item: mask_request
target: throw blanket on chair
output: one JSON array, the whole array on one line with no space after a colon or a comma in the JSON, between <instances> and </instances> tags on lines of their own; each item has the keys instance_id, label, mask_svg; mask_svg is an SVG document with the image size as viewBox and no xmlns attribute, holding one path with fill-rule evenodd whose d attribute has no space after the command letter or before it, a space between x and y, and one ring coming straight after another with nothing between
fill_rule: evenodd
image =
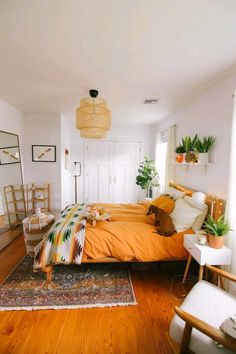
<instances>
[{"instance_id":1,"label":"throw blanket on chair","mask_svg":"<svg viewBox=\"0 0 236 354\"><path fill-rule=\"evenodd\" d=\"M44 237L42 241L35 248L34 269L38 269L55 264L69 264L73 263L77 264L81 264L84 244L86 220L84 217L88 212L88 206L84 205L80 205L75 205L69 206L62 212L61 216L54 224Z\"/></svg>"}]
</instances>

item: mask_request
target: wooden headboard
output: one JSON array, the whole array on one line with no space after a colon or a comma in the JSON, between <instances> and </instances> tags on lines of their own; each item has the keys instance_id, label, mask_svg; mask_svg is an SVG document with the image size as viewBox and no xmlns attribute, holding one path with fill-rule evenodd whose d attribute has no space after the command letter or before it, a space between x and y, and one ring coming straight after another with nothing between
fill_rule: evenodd
<instances>
[{"instance_id":1,"label":"wooden headboard","mask_svg":"<svg viewBox=\"0 0 236 354\"><path fill-rule=\"evenodd\" d=\"M206 198L205 202L208 206L208 214L214 218L216 220L223 214L224 214L225 205L225 201L224 200L212 195L206 194ZM174 183L170 183L169 186L178 190L185 192L186 195L191 196L197 190L190 189L187 187L182 186Z\"/></svg>"}]
</instances>

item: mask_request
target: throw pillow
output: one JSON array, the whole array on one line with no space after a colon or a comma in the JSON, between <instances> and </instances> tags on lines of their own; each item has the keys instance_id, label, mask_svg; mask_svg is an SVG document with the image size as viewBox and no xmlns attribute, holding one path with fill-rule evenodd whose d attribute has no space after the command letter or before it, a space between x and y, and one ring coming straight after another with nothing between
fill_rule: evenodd
<instances>
[{"instance_id":1,"label":"throw pillow","mask_svg":"<svg viewBox=\"0 0 236 354\"><path fill-rule=\"evenodd\" d=\"M226 334L235 339L236 339L236 314L234 314L234 315L228 318L221 324L220 329Z\"/></svg>"},{"instance_id":2,"label":"throw pillow","mask_svg":"<svg viewBox=\"0 0 236 354\"><path fill-rule=\"evenodd\" d=\"M171 196L167 194L162 194L162 195L155 199L151 202L151 205L154 205L162 209L168 214L169 214L173 211L175 204L175 202Z\"/></svg>"},{"instance_id":3,"label":"throw pillow","mask_svg":"<svg viewBox=\"0 0 236 354\"><path fill-rule=\"evenodd\" d=\"M183 199L178 199L175 204L175 207L173 211L170 215L172 218L175 229L179 232L186 230L191 228L199 215L201 215L202 212L198 209L195 208L191 206Z\"/></svg>"},{"instance_id":4,"label":"throw pillow","mask_svg":"<svg viewBox=\"0 0 236 354\"><path fill-rule=\"evenodd\" d=\"M192 229L195 231L201 229L203 223L206 217L208 210L208 206L204 203L200 203L192 197L186 196L185 195L184 199L190 206L197 209L201 211L201 213L196 219L193 225L192 224Z\"/></svg>"}]
</instances>

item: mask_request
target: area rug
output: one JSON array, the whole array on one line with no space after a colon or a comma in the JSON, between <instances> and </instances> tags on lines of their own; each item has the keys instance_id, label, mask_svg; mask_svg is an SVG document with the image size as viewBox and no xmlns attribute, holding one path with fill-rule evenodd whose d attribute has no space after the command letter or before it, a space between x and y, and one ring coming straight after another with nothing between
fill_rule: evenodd
<instances>
[{"instance_id":1,"label":"area rug","mask_svg":"<svg viewBox=\"0 0 236 354\"><path fill-rule=\"evenodd\" d=\"M0 311L11 310L27 310L50 309L69 309L99 307L124 306L136 304L130 273L126 264L118 263L91 264L73 265L68 266L58 265L54 267L52 282L48 288L45 279L45 275L41 272L34 273L32 269L33 261L30 257L26 256L22 261L0 287Z\"/></svg>"}]
</instances>

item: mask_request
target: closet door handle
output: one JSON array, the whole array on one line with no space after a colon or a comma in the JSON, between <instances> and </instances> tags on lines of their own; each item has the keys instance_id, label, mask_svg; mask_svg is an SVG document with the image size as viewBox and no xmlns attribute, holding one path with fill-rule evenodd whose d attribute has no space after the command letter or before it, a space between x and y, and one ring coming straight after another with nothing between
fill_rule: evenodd
<instances>
[{"instance_id":1,"label":"closet door handle","mask_svg":"<svg viewBox=\"0 0 236 354\"><path fill-rule=\"evenodd\" d=\"M109 182L111 185L112 181L112 176L110 174L109 178Z\"/></svg>"},{"instance_id":2,"label":"closet door handle","mask_svg":"<svg viewBox=\"0 0 236 354\"><path fill-rule=\"evenodd\" d=\"M116 184L116 176L114 176L113 181L114 184Z\"/></svg>"}]
</instances>

